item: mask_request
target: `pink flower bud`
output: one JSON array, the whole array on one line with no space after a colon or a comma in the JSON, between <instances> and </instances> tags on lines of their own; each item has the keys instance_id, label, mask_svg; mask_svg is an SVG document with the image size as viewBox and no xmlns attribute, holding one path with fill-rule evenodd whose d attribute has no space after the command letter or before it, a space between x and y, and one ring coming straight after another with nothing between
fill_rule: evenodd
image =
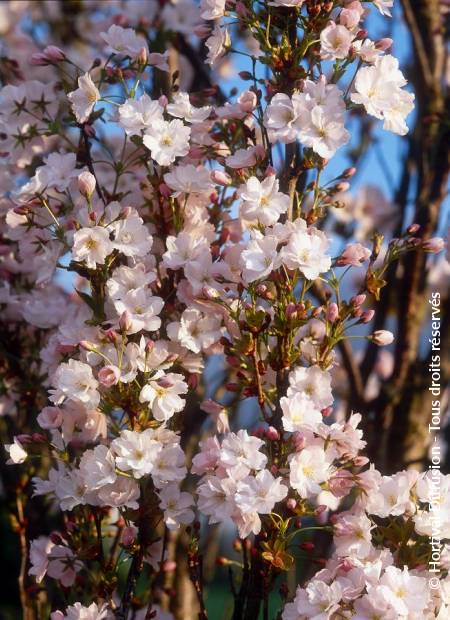
<instances>
[{"instance_id":1,"label":"pink flower bud","mask_svg":"<svg viewBox=\"0 0 450 620\"><path fill-rule=\"evenodd\" d=\"M415 234L416 233L420 230L420 225L416 223L414 223L409 226L408 227L406 232L411 235Z\"/></svg>"},{"instance_id":2,"label":"pink flower bud","mask_svg":"<svg viewBox=\"0 0 450 620\"><path fill-rule=\"evenodd\" d=\"M286 317L289 319L293 319L297 318L297 306L295 303L291 302L287 304L286 309Z\"/></svg>"},{"instance_id":3,"label":"pink flower bud","mask_svg":"<svg viewBox=\"0 0 450 620\"><path fill-rule=\"evenodd\" d=\"M236 9L235 7L236 12L240 17L244 17L244 18L249 16L249 12L245 5L241 2L240 1L236 2Z\"/></svg>"},{"instance_id":4,"label":"pink flower bud","mask_svg":"<svg viewBox=\"0 0 450 620\"><path fill-rule=\"evenodd\" d=\"M49 63L49 59L47 57L44 53L36 53L31 56L30 63L30 65L35 66L47 66L51 63Z\"/></svg>"},{"instance_id":5,"label":"pink flower bud","mask_svg":"<svg viewBox=\"0 0 450 620\"><path fill-rule=\"evenodd\" d=\"M366 299L366 295L364 294L360 294L351 298L350 302L352 306L357 307L363 304Z\"/></svg>"},{"instance_id":6,"label":"pink flower bud","mask_svg":"<svg viewBox=\"0 0 450 620\"><path fill-rule=\"evenodd\" d=\"M79 346L83 349L90 352L97 350L94 344L86 340L83 340L79 342Z\"/></svg>"},{"instance_id":7,"label":"pink flower bud","mask_svg":"<svg viewBox=\"0 0 450 620\"><path fill-rule=\"evenodd\" d=\"M194 27L193 32L194 35L201 39L209 37L212 31L211 27L206 23L200 23Z\"/></svg>"},{"instance_id":8,"label":"pink flower bud","mask_svg":"<svg viewBox=\"0 0 450 620\"><path fill-rule=\"evenodd\" d=\"M199 378L197 374L191 374L188 379L188 384L189 388L193 390L197 389L197 388L199 384Z\"/></svg>"},{"instance_id":9,"label":"pink flower bud","mask_svg":"<svg viewBox=\"0 0 450 620\"><path fill-rule=\"evenodd\" d=\"M253 436L260 438L263 438L265 434L265 430L264 427L260 426L253 430L252 435Z\"/></svg>"},{"instance_id":10,"label":"pink flower bud","mask_svg":"<svg viewBox=\"0 0 450 620\"><path fill-rule=\"evenodd\" d=\"M337 266L343 266L350 265L358 267L364 262L370 258L371 252L361 244L357 243L355 244L348 244L336 262Z\"/></svg>"},{"instance_id":11,"label":"pink flower bud","mask_svg":"<svg viewBox=\"0 0 450 620\"><path fill-rule=\"evenodd\" d=\"M66 60L66 55L63 51L63 50L58 47L53 45L50 45L45 47L43 51L44 53L50 61L56 62L60 62Z\"/></svg>"},{"instance_id":12,"label":"pink flower bud","mask_svg":"<svg viewBox=\"0 0 450 620\"><path fill-rule=\"evenodd\" d=\"M340 183L336 184L336 190L339 192L345 192L349 190L350 188L350 184L347 182L338 182Z\"/></svg>"},{"instance_id":13,"label":"pink flower bud","mask_svg":"<svg viewBox=\"0 0 450 620\"><path fill-rule=\"evenodd\" d=\"M115 343L118 341L119 337L119 336L115 330L111 329L110 329L105 332L105 336L111 343Z\"/></svg>"},{"instance_id":14,"label":"pink flower bud","mask_svg":"<svg viewBox=\"0 0 450 620\"><path fill-rule=\"evenodd\" d=\"M209 399L204 401L200 404L200 409L205 412L211 415L218 415L224 411L224 406L211 399Z\"/></svg>"},{"instance_id":15,"label":"pink flower bud","mask_svg":"<svg viewBox=\"0 0 450 620\"><path fill-rule=\"evenodd\" d=\"M16 214L21 215L26 215L31 212L30 211L26 206L17 206L13 208L13 212Z\"/></svg>"},{"instance_id":16,"label":"pink flower bud","mask_svg":"<svg viewBox=\"0 0 450 620\"><path fill-rule=\"evenodd\" d=\"M371 339L373 342L379 346L384 346L388 345L392 343L394 339L394 335L390 331L386 330L377 330L372 334Z\"/></svg>"},{"instance_id":17,"label":"pink flower bud","mask_svg":"<svg viewBox=\"0 0 450 620\"><path fill-rule=\"evenodd\" d=\"M171 196L172 192L172 191L165 183L161 183L159 186L159 191L163 197L168 198Z\"/></svg>"},{"instance_id":18,"label":"pink flower bud","mask_svg":"<svg viewBox=\"0 0 450 620\"><path fill-rule=\"evenodd\" d=\"M108 365L103 367L102 367L98 373L98 381L104 386L108 388L118 383L120 379L120 369L113 365Z\"/></svg>"},{"instance_id":19,"label":"pink flower bud","mask_svg":"<svg viewBox=\"0 0 450 620\"><path fill-rule=\"evenodd\" d=\"M140 48L140 49L137 56L136 57L136 61L141 65L147 65L148 55L147 49L144 46Z\"/></svg>"},{"instance_id":20,"label":"pink flower bud","mask_svg":"<svg viewBox=\"0 0 450 620\"><path fill-rule=\"evenodd\" d=\"M369 463L369 459L367 457L361 456L356 456L353 460L354 465L357 467L362 467Z\"/></svg>"},{"instance_id":21,"label":"pink flower bud","mask_svg":"<svg viewBox=\"0 0 450 620\"><path fill-rule=\"evenodd\" d=\"M305 448L306 442L305 436L301 433L297 431L293 433L292 438L292 442L295 450L298 452Z\"/></svg>"},{"instance_id":22,"label":"pink flower bud","mask_svg":"<svg viewBox=\"0 0 450 620\"><path fill-rule=\"evenodd\" d=\"M47 441L47 439L43 434L34 432L31 437L33 442L36 443L46 443Z\"/></svg>"},{"instance_id":23,"label":"pink flower bud","mask_svg":"<svg viewBox=\"0 0 450 620\"><path fill-rule=\"evenodd\" d=\"M132 318L130 312L126 309L121 315L119 319L119 325L120 329L124 332L128 332L132 327Z\"/></svg>"},{"instance_id":24,"label":"pink flower bud","mask_svg":"<svg viewBox=\"0 0 450 620\"><path fill-rule=\"evenodd\" d=\"M232 181L231 177L226 172L219 170L214 170L211 174L211 178L213 182L224 187L230 185Z\"/></svg>"},{"instance_id":25,"label":"pink flower bud","mask_svg":"<svg viewBox=\"0 0 450 620\"><path fill-rule=\"evenodd\" d=\"M375 42L375 47L381 51L385 51L391 48L393 41L391 38L386 37L379 40Z\"/></svg>"},{"instance_id":26,"label":"pink flower bud","mask_svg":"<svg viewBox=\"0 0 450 620\"><path fill-rule=\"evenodd\" d=\"M361 322L365 324L371 321L373 318L375 314L375 312L373 309L369 309L369 310L364 311L361 316Z\"/></svg>"},{"instance_id":27,"label":"pink flower bud","mask_svg":"<svg viewBox=\"0 0 450 620\"><path fill-rule=\"evenodd\" d=\"M432 253L437 253L443 250L445 246L445 242L443 238L438 237L434 237L423 241L422 244L422 248L425 252Z\"/></svg>"},{"instance_id":28,"label":"pink flower bud","mask_svg":"<svg viewBox=\"0 0 450 620\"><path fill-rule=\"evenodd\" d=\"M239 97L237 101L242 112L250 113L256 108L258 100L256 95L253 91L247 90L242 93Z\"/></svg>"},{"instance_id":29,"label":"pink flower bud","mask_svg":"<svg viewBox=\"0 0 450 620\"><path fill-rule=\"evenodd\" d=\"M146 345L145 349L147 354L151 354L154 349L155 345L154 341L153 340L149 340L146 344Z\"/></svg>"},{"instance_id":30,"label":"pink flower bud","mask_svg":"<svg viewBox=\"0 0 450 620\"><path fill-rule=\"evenodd\" d=\"M83 171L78 177L78 186L80 193L84 196L89 199L95 191L96 183L95 177L88 171Z\"/></svg>"},{"instance_id":31,"label":"pink flower bud","mask_svg":"<svg viewBox=\"0 0 450 620\"><path fill-rule=\"evenodd\" d=\"M338 319L339 315L339 309L336 303L332 302L334 303L329 304L326 310L326 319L331 323L333 323Z\"/></svg>"},{"instance_id":32,"label":"pink flower bud","mask_svg":"<svg viewBox=\"0 0 450 620\"><path fill-rule=\"evenodd\" d=\"M133 526L128 526L123 529L121 536L121 544L126 547L128 547L134 543L136 539L137 532L137 528Z\"/></svg>"},{"instance_id":33,"label":"pink flower bud","mask_svg":"<svg viewBox=\"0 0 450 620\"><path fill-rule=\"evenodd\" d=\"M323 417L330 417L333 411L333 407L331 406L329 406L321 410L321 413Z\"/></svg>"},{"instance_id":34,"label":"pink flower bud","mask_svg":"<svg viewBox=\"0 0 450 620\"><path fill-rule=\"evenodd\" d=\"M60 427L63 421L63 414L60 408L56 407L44 407L37 417L37 421L40 427L44 429L54 429Z\"/></svg>"},{"instance_id":35,"label":"pink flower bud","mask_svg":"<svg viewBox=\"0 0 450 620\"><path fill-rule=\"evenodd\" d=\"M28 444L32 442L32 436L28 434L20 434L15 437L21 444Z\"/></svg>"},{"instance_id":36,"label":"pink flower bud","mask_svg":"<svg viewBox=\"0 0 450 620\"><path fill-rule=\"evenodd\" d=\"M288 498L286 502L286 506L288 510L294 511L297 505L297 504L296 500L292 498Z\"/></svg>"},{"instance_id":37,"label":"pink flower bud","mask_svg":"<svg viewBox=\"0 0 450 620\"><path fill-rule=\"evenodd\" d=\"M272 426L269 426L265 433L267 438L272 441L275 441L279 439L280 437L280 435L276 428Z\"/></svg>"},{"instance_id":38,"label":"pink flower bud","mask_svg":"<svg viewBox=\"0 0 450 620\"><path fill-rule=\"evenodd\" d=\"M341 176L344 178L350 178L355 175L355 174L357 170L355 167L351 167L346 169L345 169Z\"/></svg>"}]
</instances>

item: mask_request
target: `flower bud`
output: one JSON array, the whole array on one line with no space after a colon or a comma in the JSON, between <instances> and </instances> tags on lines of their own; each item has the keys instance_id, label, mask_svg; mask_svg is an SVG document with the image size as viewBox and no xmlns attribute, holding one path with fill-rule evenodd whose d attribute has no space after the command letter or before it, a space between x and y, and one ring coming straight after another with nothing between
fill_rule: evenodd
<instances>
[{"instance_id":1,"label":"flower bud","mask_svg":"<svg viewBox=\"0 0 450 620\"><path fill-rule=\"evenodd\" d=\"M351 178L356 173L357 169L354 167L350 167L346 169L345 169L342 174L342 178Z\"/></svg>"},{"instance_id":2,"label":"flower bud","mask_svg":"<svg viewBox=\"0 0 450 620\"><path fill-rule=\"evenodd\" d=\"M35 443L47 443L47 438L43 434L34 432L32 435L32 441Z\"/></svg>"},{"instance_id":3,"label":"flower bud","mask_svg":"<svg viewBox=\"0 0 450 620\"><path fill-rule=\"evenodd\" d=\"M361 322L365 324L366 324L372 320L375 314L375 312L373 309L369 309L369 310L364 311L361 316Z\"/></svg>"},{"instance_id":4,"label":"flower bud","mask_svg":"<svg viewBox=\"0 0 450 620\"><path fill-rule=\"evenodd\" d=\"M296 500L292 498L288 498L286 502L286 506L288 510L293 511L294 511L297 505L297 504Z\"/></svg>"},{"instance_id":5,"label":"flower bud","mask_svg":"<svg viewBox=\"0 0 450 620\"><path fill-rule=\"evenodd\" d=\"M275 427L271 426L269 426L265 433L267 438L272 441L277 441L280 437L280 435L278 431Z\"/></svg>"},{"instance_id":6,"label":"flower bud","mask_svg":"<svg viewBox=\"0 0 450 620\"><path fill-rule=\"evenodd\" d=\"M30 65L35 66L47 66L51 63L49 63L49 59L47 57L44 53L36 53L31 56L30 63Z\"/></svg>"},{"instance_id":7,"label":"flower bud","mask_svg":"<svg viewBox=\"0 0 450 620\"><path fill-rule=\"evenodd\" d=\"M366 295L364 294L360 294L355 296L350 299L350 302L352 306L357 307L362 305L366 299Z\"/></svg>"},{"instance_id":8,"label":"flower bud","mask_svg":"<svg viewBox=\"0 0 450 620\"><path fill-rule=\"evenodd\" d=\"M88 199L90 199L93 194L95 190L96 184L96 180L93 174L88 171L83 171L78 177L78 186L80 193Z\"/></svg>"},{"instance_id":9,"label":"flower bud","mask_svg":"<svg viewBox=\"0 0 450 620\"><path fill-rule=\"evenodd\" d=\"M371 252L366 248L362 245L358 243L352 244L347 244L344 250L335 263L339 266L345 266L350 265L358 267L364 262L370 258Z\"/></svg>"},{"instance_id":10,"label":"flower bud","mask_svg":"<svg viewBox=\"0 0 450 620\"><path fill-rule=\"evenodd\" d=\"M432 253L437 253L443 250L445 246L445 242L443 238L438 237L434 237L423 241L422 244L422 248L425 252Z\"/></svg>"},{"instance_id":11,"label":"flower bud","mask_svg":"<svg viewBox=\"0 0 450 620\"><path fill-rule=\"evenodd\" d=\"M162 196L166 198L169 198L171 195L172 191L165 183L161 183L159 186L159 191Z\"/></svg>"},{"instance_id":12,"label":"flower bud","mask_svg":"<svg viewBox=\"0 0 450 620\"><path fill-rule=\"evenodd\" d=\"M242 112L250 113L256 108L258 101L257 95L251 90L248 90L243 92L240 96L237 101Z\"/></svg>"},{"instance_id":13,"label":"flower bud","mask_svg":"<svg viewBox=\"0 0 450 620\"><path fill-rule=\"evenodd\" d=\"M225 172L221 170L214 170L211 174L211 178L213 182L224 187L230 185L232 181L231 177Z\"/></svg>"},{"instance_id":14,"label":"flower bud","mask_svg":"<svg viewBox=\"0 0 450 620\"><path fill-rule=\"evenodd\" d=\"M119 326L122 332L128 332L132 327L132 318L130 312L126 309L121 315L119 319Z\"/></svg>"},{"instance_id":15,"label":"flower bud","mask_svg":"<svg viewBox=\"0 0 450 620\"><path fill-rule=\"evenodd\" d=\"M217 415L224 411L224 406L211 399L207 399L200 404L200 409L206 413L210 414L211 415Z\"/></svg>"},{"instance_id":16,"label":"flower bud","mask_svg":"<svg viewBox=\"0 0 450 620\"><path fill-rule=\"evenodd\" d=\"M135 542L137 533L137 528L133 526L128 526L123 529L121 536L121 544L126 547L130 546Z\"/></svg>"},{"instance_id":17,"label":"flower bud","mask_svg":"<svg viewBox=\"0 0 450 620\"><path fill-rule=\"evenodd\" d=\"M43 52L51 62L60 62L66 60L66 55L63 50L58 47L53 45L49 45L44 48Z\"/></svg>"},{"instance_id":18,"label":"flower bud","mask_svg":"<svg viewBox=\"0 0 450 620\"><path fill-rule=\"evenodd\" d=\"M148 52L147 50L144 46L140 48L140 49L137 56L136 55L136 60L138 64L145 67L147 63L148 59Z\"/></svg>"},{"instance_id":19,"label":"flower bud","mask_svg":"<svg viewBox=\"0 0 450 620\"><path fill-rule=\"evenodd\" d=\"M188 384L189 388L194 390L197 389L197 388L199 384L199 376L196 374L191 374L188 379Z\"/></svg>"},{"instance_id":20,"label":"flower bud","mask_svg":"<svg viewBox=\"0 0 450 620\"><path fill-rule=\"evenodd\" d=\"M113 343L113 344L117 342L119 338L119 336L116 331L112 329L108 329L105 333L105 337L107 338L109 342Z\"/></svg>"},{"instance_id":21,"label":"flower bud","mask_svg":"<svg viewBox=\"0 0 450 620\"><path fill-rule=\"evenodd\" d=\"M339 182L335 187L337 192L345 192L349 190L350 188L350 184L347 182Z\"/></svg>"},{"instance_id":22,"label":"flower bud","mask_svg":"<svg viewBox=\"0 0 450 620\"><path fill-rule=\"evenodd\" d=\"M297 431L295 432L294 432L292 436L292 440L294 448L297 452L302 450L305 446L306 445L306 441L305 436L301 433Z\"/></svg>"},{"instance_id":23,"label":"flower bud","mask_svg":"<svg viewBox=\"0 0 450 620\"><path fill-rule=\"evenodd\" d=\"M416 223L414 223L409 226L408 227L406 232L410 235L412 235L416 233L420 230L420 225Z\"/></svg>"},{"instance_id":24,"label":"flower bud","mask_svg":"<svg viewBox=\"0 0 450 620\"><path fill-rule=\"evenodd\" d=\"M244 18L248 17L250 14L247 8L246 7L242 2L238 1L235 8L237 15Z\"/></svg>"},{"instance_id":25,"label":"flower bud","mask_svg":"<svg viewBox=\"0 0 450 620\"><path fill-rule=\"evenodd\" d=\"M394 339L394 335L390 331L386 330L377 330L372 334L371 339L376 345L380 346L384 346L388 345L392 343Z\"/></svg>"},{"instance_id":26,"label":"flower bud","mask_svg":"<svg viewBox=\"0 0 450 620\"><path fill-rule=\"evenodd\" d=\"M201 23L197 25L196 25L193 30L193 34L197 37L201 39L209 37L212 31L210 26L206 23Z\"/></svg>"},{"instance_id":27,"label":"flower bud","mask_svg":"<svg viewBox=\"0 0 450 620\"><path fill-rule=\"evenodd\" d=\"M120 379L120 372L119 368L113 365L107 365L100 369L98 373L98 381L104 386L109 388L118 383Z\"/></svg>"},{"instance_id":28,"label":"flower bud","mask_svg":"<svg viewBox=\"0 0 450 620\"><path fill-rule=\"evenodd\" d=\"M338 319L339 315L339 309L336 303L332 302L334 303L329 304L326 310L326 319L331 323L333 323Z\"/></svg>"},{"instance_id":29,"label":"flower bud","mask_svg":"<svg viewBox=\"0 0 450 620\"><path fill-rule=\"evenodd\" d=\"M375 46L378 50L385 51L389 49L392 45L393 41L391 38L385 37L375 42Z\"/></svg>"}]
</instances>

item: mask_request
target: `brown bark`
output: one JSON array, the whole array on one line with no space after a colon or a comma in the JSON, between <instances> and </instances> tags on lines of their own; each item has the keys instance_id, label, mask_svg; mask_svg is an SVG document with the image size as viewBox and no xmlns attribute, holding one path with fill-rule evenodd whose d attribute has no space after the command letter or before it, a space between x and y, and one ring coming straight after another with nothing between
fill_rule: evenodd
<instances>
[{"instance_id":1,"label":"brown bark","mask_svg":"<svg viewBox=\"0 0 450 620\"><path fill-rule=\"evenodd\" d=\"M390 309L396 316L397 328L394 369L391 377L382 387L380 394L371 407L375 421L368 425L369 455L384 472L394 471L412 462L423 464L426 458L429 438L428 425L431 412L429 400L426 366L418 359L423 325L427 318L427 290L426 255L419 252L408 255L401 265L392 270L382 301L381 319L384 323ZM420 235L424 238L433 236L437 228L449 172L449 130L445 120L447 106L443 74L445 66L445 42L438 0L403 0L403 11L412 36L414 52L414 70L411 77L415 87L417 107L417 121L412 140L412 144L397 198L405 208L410 184L412 167L416 183L414 222L421 225ZM362 366L365 380L372 369L375 358L373 346L369 348ZM376 328L382 327L379 320Z\"/></svg>"}]
</instances>

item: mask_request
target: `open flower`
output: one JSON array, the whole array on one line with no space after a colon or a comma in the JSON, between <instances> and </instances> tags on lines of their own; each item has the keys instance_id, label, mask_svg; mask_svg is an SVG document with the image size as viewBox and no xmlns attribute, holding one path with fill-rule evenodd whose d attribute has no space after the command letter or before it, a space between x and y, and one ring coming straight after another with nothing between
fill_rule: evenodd
<instances>
[{"instance_id":1,"label":"open flower","mask_svg":"<svg viewBox=\"0 0 450 620\"><path fill-rule=\"evenodd\" d=\"M69 93L67 96L72 105L72 109L78 122L83 123L87 121L94 108L96 102L100 100L101 96L99 90L95 85L89 73L88 72L78 78L78 89Z\"/></svg>"}]
</instances>

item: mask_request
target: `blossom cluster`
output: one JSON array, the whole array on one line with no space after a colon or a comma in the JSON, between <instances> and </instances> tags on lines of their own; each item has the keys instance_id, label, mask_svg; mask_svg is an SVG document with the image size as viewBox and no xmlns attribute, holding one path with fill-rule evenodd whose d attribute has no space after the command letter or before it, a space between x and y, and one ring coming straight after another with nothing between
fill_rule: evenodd
<instances>
[{"instance_id":1,"label":"blossom cluster","mask_svg":"<svg viewBox=\"0 0 450 620\"><path fill-rule=\"evenodd\" d=\"M56 582L68 594L66 610L59 610L50 599L45 611L52 619L165 618L160 575L171 570L168 539L183 528L189 538L189 569L202 604L201 536L210 524L224 524L249 542L270 583L295 563L295 549L311 523L334 540L328 561L285 605L281 618L445 618L449 611L449 522L444 522L442 540L442 586L435 593L427 590L427 541L433 530L428 475L407 471L384 477L365 457L361 413L334 417L333 377L338 371L338 347L354 328L367 330L360 337L381 346L391 344L394 335L384 330L367 331L387 268L409 251L439 252L442 239L420 239L416 225L383 247L382 235L359 235L334 257L331 234L321 227L326 215L335 211L354 171L347 169L329 183L320 183L328 160L351 139L345 126L348 109L383 120L385 129L404 135L413 97L386 40L372 42L359 28L366 9L357 1L330 6L325 19L315 21L302 2L277 0L255 7L218 0L202 0L200 8L188 0L158 6L154 2L136 30L120 19L105 18L96 62L50 45L32 57L33 66L47 70L45 81L16 78L0 89L2 212L1 268L7 275L0 291L0 302L8 334L18 333L33 357L26 370L37 386L35 428L12 437L6 447L10 461L27 471L33 494L64 515L58 528L29 542L28 574L39 584ZM225 63L243 37L254 70L242 78L254 83L233 102L220 101L213 86L191 95L170 67L171 42L193 34L204 41L212 67ZM222 396L201 387L202 374L219 355L225 369ZM1 409L13 418L22 406L21 384L12 377ZM348 299L341 293L340 284L349 269L359 274L362 286ZM235 406L243 400L256 406L258 423L244 425ZM131 599L140 574L148 574L146 597ZM271 78L257 79L254 66L263 57ZM441 479L442 511L447 510L449 477ZM275 156L277 143L284 144L288 174ZM166 32L168 49L162 53L155 30ZM129 571L125 588L117 578L125 562ZM382 14L389 14L390 1L374 2ZM295 68L293 80L286 80L285 68ZM345 84L339 80L354 69L356 74ZM293 21L286 34L285 18Z\"/></svg>"}]
</instances>

